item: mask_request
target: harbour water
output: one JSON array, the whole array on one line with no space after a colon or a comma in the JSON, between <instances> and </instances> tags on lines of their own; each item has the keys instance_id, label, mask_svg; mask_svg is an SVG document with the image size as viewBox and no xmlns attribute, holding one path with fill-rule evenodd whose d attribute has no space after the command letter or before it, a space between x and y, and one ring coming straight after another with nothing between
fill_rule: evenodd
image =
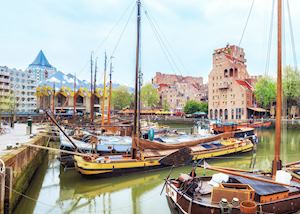
<instances>
[{"instance_id":1,"label":"harbour water","mask_svg":"<svg viewBox=\"0 0 300 214\"><path fill-rule=\"evenodd\" d=\"M170 213L164 193L160 196L160 192L163 186L164 179L169 173L169 169L157 171L104 179L87 179L82 177L74 170L66 170L62 169L59 162L53 152L49 154L35 175L33 180L28 190L16 209L14 213L108 213L137 214L141 213L146 214L151 214ZM237 155L212 159L207 161L211 164L229 167L234 167L244 169L261 169L266 170L270 169L273 157L274 133L274 129L256 130L259 140L256 151ZM283 142L281 148L282 159L283 163L300 160L300 137L299 130L285 130L283 132ZM190 173L191 166L178 168L173 170L171 178L177 176L183 172ZM212 172L197 170L198 175L205 173L209 174Z\"/></svg>"}]
</instances>

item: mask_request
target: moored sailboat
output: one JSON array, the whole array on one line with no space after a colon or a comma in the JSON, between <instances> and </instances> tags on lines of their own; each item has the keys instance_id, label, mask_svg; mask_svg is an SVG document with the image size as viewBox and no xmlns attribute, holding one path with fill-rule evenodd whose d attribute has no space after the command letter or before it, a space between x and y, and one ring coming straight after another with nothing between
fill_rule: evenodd
<instances>
[{"instance_id":1,"label":"moored sailboat","mask_svg":"<svg viewBox=\"0 0 300 214\"><path fill-rule=\"evenodd\" d=\"M177 213L187 213L191 214L196 213L276 213L280 214L285 213L295 213L300 210L300 181L297 175L299 162L288 164L282 171L282 164L280 158L281 127L282 89L282 80L281 76L282 70L281 42L282 16L282 0L278 0L278 53L277 76L276 118L276 129L275 150L274 159L272 165L272 173L257 173L250 171L221 167L215 167L204 163L203 167L214 171L219 172L211 177L200 177L186 175L180 177L176 179L171 179L166 181L166 195L171 210L176 210Z\"/></svg>"},{"instance_id":2,"label":"moored sailboat","mask_svg":"<svg viewBox=\"0 0 300 214\"><path fill-rule=\"evenodd\" d=\"M131 156L126 155L112 156L108 155L104 156L95 155L90 157L74 156L76 170L83 175L98 176L102 177L133 172L147 171L155 169L175 165L168 161L163 161L167 159L172 159L174 160L183 158L185 162L181 164L185 164L188 162L183 157L192 154L192 156L189 162L193 159L206 158L242 152L246 152L252 150L253 144L249 139L233 139L233 132L225 133L201 139L190 140L190 141L171 144L157 142L146 140L141 138L140 123L139 93L140 53L140 23L141 17L140 10L141 4L140 0L137 0L137 37L136 56L135 79L135 96L133 131L132 137Z\"/></svg>"}]
</instances>

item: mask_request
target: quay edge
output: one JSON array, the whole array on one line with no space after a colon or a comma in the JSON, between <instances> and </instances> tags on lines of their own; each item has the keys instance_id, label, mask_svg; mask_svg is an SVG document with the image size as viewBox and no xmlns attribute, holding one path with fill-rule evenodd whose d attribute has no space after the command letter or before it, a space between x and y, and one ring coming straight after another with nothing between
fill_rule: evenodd
<instances>
[{"instance_id":1,"label":"quay edge","mask_svg":"<svg viewBox=\"0 0 300 214\"><path fill-rule=\"evenodd\" d=\"M5 200L1 200L0 208L3 208L4 210L0 211L1 214L3 211L6 213L13 213L13 211L22 197L19 193L25 193L35 173L41 164L43 159L47 153L47 150L40 149L34 148L27 146L22 146L19 148L11 151L3 156L0 157L5 163L6 169L10 169L12 172L12 179L10 182L11 185L10 190L6 189L6 192L10 192L9 196L5 194ZM39 135L37 135L27 143L38 145L45 146L48 140L48 137Z\"/></svg>"}]
</instances>

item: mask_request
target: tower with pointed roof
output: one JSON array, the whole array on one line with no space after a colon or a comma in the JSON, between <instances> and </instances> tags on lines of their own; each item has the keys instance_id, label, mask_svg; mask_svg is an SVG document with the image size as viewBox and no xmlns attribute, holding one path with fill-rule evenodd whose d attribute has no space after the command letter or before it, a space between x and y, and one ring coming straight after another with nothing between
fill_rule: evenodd
<instances>
[{"instance_id":1,"label":"tower with pointed roof","mask_svg":"<svg viewBox=\"0 0 300 214\"><path fill-rule=\"evenodd\" d=\"M27 70L30 70L34 75L37 82L42 81L48 78L48 77L56 72L56 68L49 63L45 55L41 49L33 62L29 65Z\"/></svg>"}]
</instances>

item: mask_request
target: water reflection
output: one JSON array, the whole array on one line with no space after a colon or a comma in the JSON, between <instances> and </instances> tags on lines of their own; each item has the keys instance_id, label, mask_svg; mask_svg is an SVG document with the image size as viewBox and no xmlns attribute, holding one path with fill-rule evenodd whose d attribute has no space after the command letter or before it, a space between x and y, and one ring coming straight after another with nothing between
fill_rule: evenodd
<instances>
[{"instance_id":1,"label":"water reflection","mask_svg":"<svg viewBox=\"0 0 300 214\"><path fill-rule=\"evenodd\" d=\"M160 192L165 178L169 172L169 169L152 172L136 174L106 179L86 179L81 177L78 173L73 170L63 171L60 166L54 155L50 154L45 160L36 174L30 187L26 194L32 198L37 199L38 202L27 198L23 198L16 209L15 213L121 213L123 214L132 213L136 214L141 213L151 214L170 213L167 203L164 195L160 196ZM233 167L243 169L266 170L270 169L273 157L274 130L259 130L257 133L259 137L259 143L256 151L238 155L216 158L208 161L209 163L220 166ZM296 130L289 130L283 133L282 154L282 158L283 162L288 162L300 160L300 136ZM172 176L177 176L182 172L190 172L191 166L178 168L173 170ZM208 175L212 172L198 169L197 172L198 175L204 174Z\"/></svg>"}]
</instances>

